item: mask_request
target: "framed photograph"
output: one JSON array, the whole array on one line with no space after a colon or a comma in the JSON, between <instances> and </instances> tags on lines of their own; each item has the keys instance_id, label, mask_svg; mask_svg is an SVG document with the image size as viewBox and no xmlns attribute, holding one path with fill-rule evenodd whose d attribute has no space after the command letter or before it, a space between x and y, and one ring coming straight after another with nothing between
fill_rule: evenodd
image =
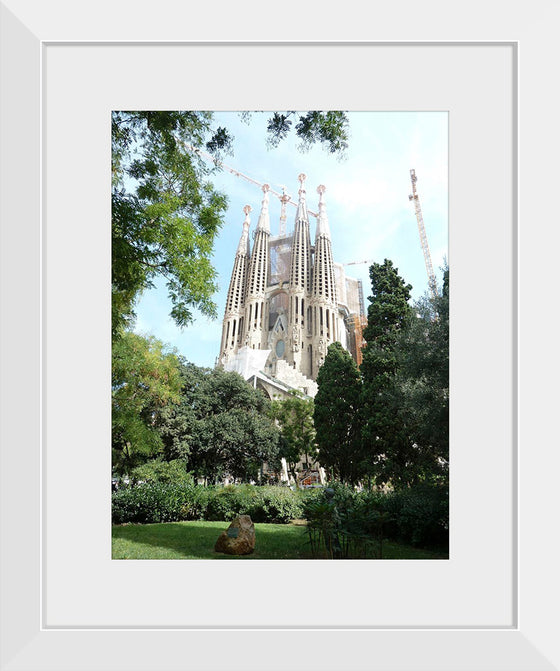
<instances>
[{"instance_id":1,"label":"framed photograph","mask_svg":"<svg viewBox=\"0 0 560 671\"><path fill-rule=\"evenodd\" d=\"M560 17L558 5L547 1L528 10L512 10L506 2L470 5L461 20L438 20L443 2L376 9L355 4L346 8L352 27L316 14L312 7L284 6L277 16L257 13L247 25L236 7L220 2L212 11L168 1L144 13L137 5L102 3L79 8L69 2L9 0L2 5L2 607L2 669L215 669L351 668L539 671L560 668L555 603L559 597L556 480L559 458L554 446L554 384L558 370L552 292L558 235L553 213L559 131L555 121L558 93L550 81L558 55L554 31ZM451 296L450 448L452 456L449 561L307 562L112 561L109 528L110 418L111 110L210 110L343 109L351 111L446 111L449 121L449 264L453 270Z\"/></svg>"}]
</instances>

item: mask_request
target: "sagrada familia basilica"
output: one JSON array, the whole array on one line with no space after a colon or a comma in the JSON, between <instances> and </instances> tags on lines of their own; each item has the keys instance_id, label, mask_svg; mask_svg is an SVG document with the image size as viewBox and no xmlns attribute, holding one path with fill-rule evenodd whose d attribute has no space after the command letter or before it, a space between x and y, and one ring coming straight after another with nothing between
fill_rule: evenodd
<instances>
[{"instance_id":1,"label":"sagrada familia basilica","mask_svg":"<svg viewBox=\"0 0 560 671\"><path fill-rule=\"evenodd\" d=\"M244 378L263 390L272 398L284 398L293 388L313 398L317 390L316 378L331 343L338 341L351 353L356 362L360 363L364 314L363 290L360 281L346 276L343 264L334 262L323 185L318 187L318 214L308 211L304 175L300 173L297 209L293 232L286 232L286 207L291 199L285 193L281 198L279 235L271 236L269 209L270 186L263 184L263 199L251 249L249 233L251 206L244 206L243 229L235 257L226 303L218 365L226 370L239 372ZM316 219L315 242L311 242L310 215Z\"/></svg>"}]
</instances>

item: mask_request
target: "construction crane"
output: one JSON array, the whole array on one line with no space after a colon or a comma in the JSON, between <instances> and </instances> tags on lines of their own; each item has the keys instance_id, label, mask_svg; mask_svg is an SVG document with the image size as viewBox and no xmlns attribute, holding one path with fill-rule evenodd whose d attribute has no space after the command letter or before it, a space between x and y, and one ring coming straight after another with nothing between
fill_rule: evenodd
<instances>
[{"instance_id":1,"label":"construction crane","mask_svg":"<svg viewBox=\"0 0 560 671\"><path fill-rule=\"evenodd\" d=\"M354 265L359 265L368 263L374 263L374 260L369 259L371 260L356 261L344 263L342 264L343 266Z\"/></svg>"},{"instance_id":2,"label":"construction crane","mask_svg":"<svg viewBox=\"0 0 560 671\"><path fill-rule=\"evenodd\" d=\"M184 145L188 150L192 152L222 168L233 175L261 188L264 184L237 170L219 160L216 160L212 155L205 151L190 144L185 142ZM285 186L283 188L283 193L280 193L272 189L269 184L269 192L277 197L283 203L288 203L297 208L297 204L286 192ZM308 213L317 219L318 214L308 209Z\"/></svg>"},{"instance_id":3,"label":"construction crane","mask_svg":"<svg viewBox=\"0 0 560 671\"><path fill-rule=\"evenodd\" d=\"M415 210L418 226L421 244L425 262L428 279L429 288L433 298L436 298L438 294L436 279L433 269L429 247L424 224L418 194L416 188L417 177L413 168L410 171L412 186L412 193L409 197L409 200L414 201Z\"/></svg>"}]
</instances>

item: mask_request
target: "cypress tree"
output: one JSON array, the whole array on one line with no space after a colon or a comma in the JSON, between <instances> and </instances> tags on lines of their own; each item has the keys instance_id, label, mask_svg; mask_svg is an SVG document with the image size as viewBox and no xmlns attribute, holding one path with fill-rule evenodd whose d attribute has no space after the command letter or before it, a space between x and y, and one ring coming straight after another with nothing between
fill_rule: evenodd
<instances>
[{"instance_id":1,"label":"cypress tree","mask_svg":"<svg viewBox=\"0 0 560 671\"><path fill-rule=\"evenodd\" d=\"M318 373L317 379L318 391L314 401L314 421L319 452L318 460L333 478L349 484L354 484L360 477L361 452L360 405L361 384L360 375L355 363L350 355L338 341L329 346L325 360Z\"/></svg>"},{"instance_id":2,"label":"cypress tree","mask_svg":"<svg viewBox=\"0 0 560 671\"><path fill-rule=\"evenodd\" d=\"M414 459L414 451L401 417L401 393L396 382L398 362L396 349L399 335L412 311L409 305L411 285L406 284L390 260L386 259L383 264L373 264L370 268L372 292L368 309L368 324L364 331L365 346L361 368L363 378L362 395L362 432L365 466L378 485L390 482L395 486L410 484L411 471L410 466Z\"/></svg>"}]
</instances>

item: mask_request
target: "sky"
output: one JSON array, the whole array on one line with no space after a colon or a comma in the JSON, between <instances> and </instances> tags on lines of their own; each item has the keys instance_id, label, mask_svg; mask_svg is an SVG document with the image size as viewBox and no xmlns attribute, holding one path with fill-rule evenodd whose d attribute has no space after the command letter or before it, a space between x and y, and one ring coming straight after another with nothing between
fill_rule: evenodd
<instances>
[{"instance_id":1,"label":"sky","mask_svg":"<svg viewBox=\"0 0 560 671\"><path fill-rule=\"evenodd\" d=\"M300 173L305 173L308 209L318 212L317 186L323 184L326 188L324 199L330 227L334 262L346 263L368 261L345 267L346 275L362 280L366 310L371 289L368 269L371 263L390 259L403 279L412 286L412 301L428 292L428 280L413 203L407 198L412 191L410 170L415 169L420 203L434 270L439 287L442 282L442 267L448 258L448 118L446 112L348 112L350 136L346 159L341 160L318 145L304 153L298 150L298 141L294 133L276 148L266 149L266 114L254 113L250 125L242 122L237 112L220 112L215 115L216 122L226 127L234 137L233 156L224 157L224 163L281 193L283 185L297 203ZM229 197L223 226L216 240L213 261L218 274L219 289L214 298L218 308L218 319L211 320L197 313L193 324L180 330L169 316L171 308L163 281L142 295L137 304L135 332L153 335L175 349L188 360L200 366L213 367L219 354L222 324L228 287L244 218L243 207L251 204L251 239L258 220L263 194L260 188L224 170L212 177L215 187ZM279 232L280 201L271 194L269 210L272 236ZM287 231L293 230L296 208L289 204L287 212ZM311 240L314 244L315 218L310 217Z\"/></svg>"}]
</instances>

